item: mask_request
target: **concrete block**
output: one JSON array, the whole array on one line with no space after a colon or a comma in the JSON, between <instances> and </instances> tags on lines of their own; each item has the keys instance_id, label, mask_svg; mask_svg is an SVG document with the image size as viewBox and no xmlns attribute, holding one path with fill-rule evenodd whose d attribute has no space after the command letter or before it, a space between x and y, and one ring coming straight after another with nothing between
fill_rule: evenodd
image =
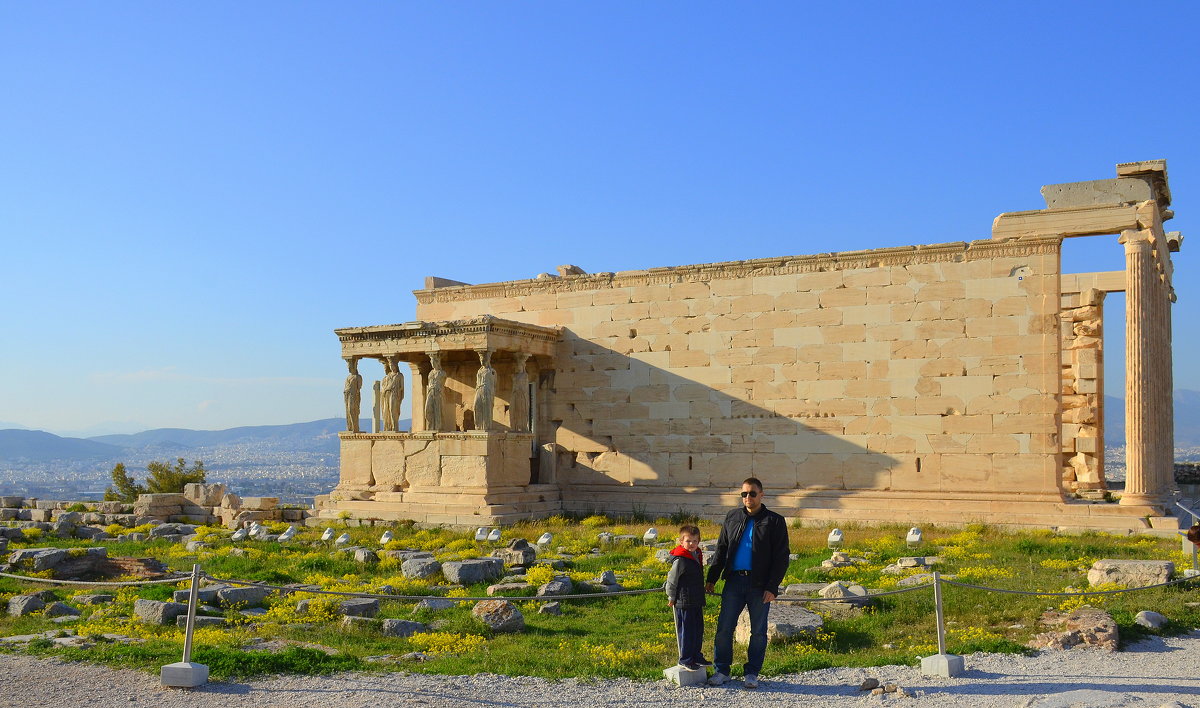
<instances>
[{"instance_id":1,"label":"concrete block","mask_svg":"<svg viewBox=\"0 0 1200 708\"><path fill-rule=\"evenodd\" d=\"M708 676L706 668L701 668L693 670L677 665L675 665L663 671L664 678L682 687L696 685L703 685L707 680Z\"/></svg>"},{"instance_id":2,"label":"concrete block","mask_svg":"<svg viewBox=\"0 0 1200 708\"><path fill-rule=\"evenodd\" d=\"M209 670L206 665L190 662L181 662L165 665L161 668L161 684L166 687L193 688L205 684L208 680Z\"/></svg>"},{"instance_id":3,"label":"concrete block","mask_svg":"<svg viewBox=\"0 0 1200 708\"><path fill-rule=\"evenodd\" d=\"M930 656L923 657L921 661L921 671L923 675L947 678L957 676L965 671L963 657L951 654L938 654Z\"/></svg>"}]
</instances>

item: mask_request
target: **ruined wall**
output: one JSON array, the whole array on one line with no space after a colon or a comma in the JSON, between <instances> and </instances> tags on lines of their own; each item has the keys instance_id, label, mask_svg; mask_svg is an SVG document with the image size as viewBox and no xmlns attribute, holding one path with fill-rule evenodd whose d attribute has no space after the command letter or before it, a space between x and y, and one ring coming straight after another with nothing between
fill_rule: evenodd
<instances>
[{"instance_id":1,"label":"ruined wall","mask_svg":"<svg viewBox=\"0 0 1200 708\"><path fill-rule=\"evenodd\" d=\"M1060 494L1059 242L1057 238L963 243L554 278L417 291L419 320L457 319L484 314L566 329L541 424L549 426L560 451L556 473L569 509L647 489L646 508L678 508L685 500L674 491L729 490L749 475L760 476L774 496L796 493L778 503L799 505L803 495L820 490L935 491L942 495Z\"/></svg>"}]
</instances>

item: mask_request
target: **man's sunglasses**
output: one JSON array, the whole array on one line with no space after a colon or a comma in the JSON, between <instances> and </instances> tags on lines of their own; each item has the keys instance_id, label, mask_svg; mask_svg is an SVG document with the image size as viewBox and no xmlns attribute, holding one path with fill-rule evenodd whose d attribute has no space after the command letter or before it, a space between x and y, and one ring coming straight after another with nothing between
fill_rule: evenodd
<instances>
[{"instance_id":1,"label":"man's sunglasses","mask_svg":"<svg viewBox=\"0 0 1200 708\"><path fill-rule=\"evenodd\" d=\"M744 491L740 493L742 498L756 498L760 494L756 491Z\"/></svg>"}]
</instances>

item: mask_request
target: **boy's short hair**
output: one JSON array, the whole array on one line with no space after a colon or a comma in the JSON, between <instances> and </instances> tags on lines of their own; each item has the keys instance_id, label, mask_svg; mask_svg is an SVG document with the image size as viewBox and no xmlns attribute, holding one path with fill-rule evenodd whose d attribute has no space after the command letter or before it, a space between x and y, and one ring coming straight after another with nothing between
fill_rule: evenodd
<instances>
[{"instance_id":1,"label":"boy's short hair","mask_svg":"<svg viewBox=\"0 0 1200 708\"><path fill-rule=\"evenodd\" d=\"M685 524L679 527L679 536L688 535L692 535L698 537L700 536L700 530L698 526L690 524Z\"/></svg>"}]
</instances>

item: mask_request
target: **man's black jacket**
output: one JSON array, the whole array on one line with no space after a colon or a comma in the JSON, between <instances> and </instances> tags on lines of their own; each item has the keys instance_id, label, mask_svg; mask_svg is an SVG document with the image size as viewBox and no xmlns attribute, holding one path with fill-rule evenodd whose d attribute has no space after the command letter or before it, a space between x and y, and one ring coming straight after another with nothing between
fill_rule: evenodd
<instances>
[{"instance_id":1,"label":"man's black jacket","mask_svg":"<svg viewBox=\"0 0 1200 708\"><path fill-rule=\"evenodd\" d=\"M780 594L779 586L785 575L789 562L789 543L786 522L782 516L769 510L763 504L754 516L754 525L751 550L751 587L771 592L776 595ZM743 506L730 511L723 522L712 564L708 571L707 582L714 584L719 577L729 578L729 569L747 521L751 516Z\"/></svg>"}]
</instances>

